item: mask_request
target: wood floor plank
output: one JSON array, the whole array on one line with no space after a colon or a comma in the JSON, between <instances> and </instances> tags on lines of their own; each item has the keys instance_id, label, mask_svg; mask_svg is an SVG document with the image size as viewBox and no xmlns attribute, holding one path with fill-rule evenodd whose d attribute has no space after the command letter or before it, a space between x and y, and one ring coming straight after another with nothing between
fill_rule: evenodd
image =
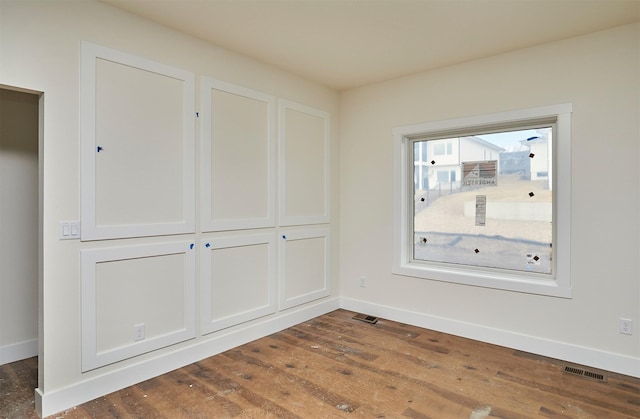
<instances>
[{"instance_id":1,"label":"wood floor plank","mask_svg":"<svg viewBox=\"0 0 640 419\"><path fill-rule=\"evenodd\" d=\"M66 419L107 418L167 418L171 419L216 418L260 419L283 418L463 418L467 419L496 418L640 418L640 379L603 371L606 381L602 382L564 373L564 362L383 319L372 325L352 319L355 313L345 310L337 310L239 347L86 403L53 416ZM33 358L0 367L0 418L20 419L36 417L33 407L33 392L37 379L37 360Z\"/></svg>"},{"instance_id":2,"label":"wood floor plank","mask_svg":"<svg viewBox=\"0 0 640 419\"><path fill-rule=\"evenodd\" d=\"M407 380L402 377L386 374L374 368L360 368L358 362L368 362L350 358L354 351L346 351L346 355L319 348L315 349L305 345L298 345L299 351L309 351L316 356L321 356L325 359L318 363L324 367L309 365L310 369L303 369L310 374L317 374L321 379L328 380L326 385L335 387L341 393L347 393L349 397L367 401L356 412L370 411L372 416L384 416L383 412L394 413L391 417L395 416L407 408L410 404L419 399L428 404L431 411L445 412L453 408L457 410L457 406L433 393L420 389L418 398L415 389L405 386ZM310 355L299 356L305 363L306 368Z\"/></svg>"},{"instance_id":3,"label":"wood floor plank","mask_svg":"<svg viewBox=\"0 0 640 419\"><path fill-rule=\"evenodd\" d=\"M434 354L432 347L417 349L410 341L419 335L405 328L390 328L395 338L396 345L392 351L387 344L384 352L385 356L375 361L375 368L379 371L395 372L398 367L406 373L401 376L402 380L415 380L426 387L430 387L428 383L435 381L441 383L448 382L448 386L456 388L456 392L445 395L441 393L442 397L459 402L465 397L475 397L489 401L493 400L487 394L491 395L491 391L499 394L504 390L498 381L490 382L485 371L479 372L465 360L454 362L446 357L448 352L437 347ZM525 410L519 400L512 402L510 406L505 404L503 399L501 408L508 411L514 409ZM329 344L328 340L312 336L308 329L304 329L308 331L303 338L313 341ZM368 346L377 353L382 348L371 342ZM532 414L538 410L539 405L531 405L528 412ZM352 349L346 352L356 353L359 351ZM470 409L475 406L468 404L466 408ZM493 370L489 376L494 375L497 371ZM433 357L441 359L434 362ZM293 332L298 329L292 327ZM508 389L513 393L514 389ZM342 349L338 347L333 349ZM442 364L441 368L438 363ZM464 392L464 396L460 395Z\"/></svg>"},{"instance_id":4,"label":"wood floor plank","mask_svg":"<svg viewBox=\"0 0 640 419\"><path fill-rule=\"evenodd\" d=\"M0 418L10 417L20 415L24 412L24 417L37 417L35 413L31 413L35 407L34 394L34 390L37 385L37 358L30 358L25 360L11 363L0 366Z\"/></svg>"},{"instance_id":5,"label":"wood floor plank","mask_svg":"<svg viewBox=\"0 0 640 419\"><path fill-rule=\"evenodd\" d=\"M628 406L618 403L612 403L610 398L603 398L603 392L594 391L588 388L588 384L580 385L581 391L573 391L561 386L545 386L537 382L522 377L518 377L504 373L499 373L500 378L516 383L526 388L557 397L561 397L568 400L572 400L573 405L582 405L601 417L613 417L618 414L627 415L638 415L640 412L637 408Z\"/></svg>"},{"instance_id":6,"label":"wood floor plank","mask_svg":"<svg viewBox=\"0 0 640 419\"><path fill-rule=\"evenodd\" d=\"M314 383L314 388L329 388L343 396L339 399L324 396L322 392L315 390L313 392L330 402L328 407L341 406L343 411L356 411L360 412L364 410L359 401L365 400L376 409L370 409L372 415L377 412L391 411L392 404L398 402L400 397L394 384L398 384L393 379L388 380L359 369L353 369L341 361L341 355L326 355L321 347L308 349L305 345L288 344L279 339L278 346L284 350L277 354L268 354L269 359L276 365L284 365L289 375L295 375L294 382L301 380Z\"/></svg>"},{"instance_id":7,"label":"wood floor plank","mask_svg":"<svg viewBox=\"0 0 640 419\"><path fill-rule=\"evenodd\" d=\"M275 402L260 395L260 392L252 388L250 380L246 377L241 376L235 377L230 377L224 374L217 368L212 368L206 360L193 364L184 368L204 381L213 385L217 388L225 393L227 397L239 404L244 404L249 403L252 409L259 409L263 412L268 412L274 414L278 417L286 419L291 418L297 418L297 416L284 407ZM240 403L239 399L243 399L245 403Z\"/></svg>"},{"instance_id":8,"label":"wood floor plank","mask_svg":"<svg viewBox=\"0 0 640 419\"><path fill-rule=\"evenodd\" d=\"M253 384L261 388L263 396L274 400L278 400L288 405L292 412L301 417L320 411L327 411L334 408L344 411L352 411L354 402L342 395L337 394L329 388L321 386L317 382L306 379L293 372L297 368L291 364L281 365L275 364L270 356L268 364L253 356L253 352L239 350L225 353L225 358L229 359L225 364L225 368L241 369L248 379L253 380ZM296 389L295 393L290 392L292 388Z\"/></svg>"},{"instance_id":9,"label":"wood floor plank","mask_svg":"<svg viewBox=\"0 0 640 419\"><path fill-rule=\"evenodd\" d=\"M461 405L470 411L476 408L478 403L460 392L460 382L453 381L452 386L455 390L451 391L442 386L433 384L435 382L441 383L445 380L456 380L461 381L460 377L456 378L435 369L428 372L405 364L401 358L391 360L387 363L378 362L374 365L359 359L354 359L353 353L358 351L351 350L340 354L340 348L333 347L325 340L321 342L326 346L327 350L316 352L331 359L338 359L346 365L359 371L368 371L386 380L397 379L410 383L421 388L420 400L427 400L430 406L440 406L444 403L449 403L456 406L455 411ZM294 344L296 343L296 338L301 339L300 346L312 348L319 345L309 345L309 343L317 342L308 334L296 333L294 328L277 335L278 339ZM510 417L518 417L515 413L510 413Z\"/></svg>"},{"instance_id":10,"label":"wood floor plank","mask_svg":"<svg viewBox=\"0 0 640 419\"><path fill-rule=\"evenodd\" d=\"M430 342L439 344L442 340L462 357L450 358L443 364L451 376L455 375L462 376L466 379L473 378L474 372L479 369L473 366L474 362L471 358L478 354L482 354L481 364L484 365L482 375L490 377L494 371L499 379L503 379L510 376L503 371L498 371L494 368L487 368L486 365L502 363L504 368L519 376L524 373L528 375L535 374L546 381L546 384L531 380L526 382L521 388L513 387L514 380L509 380L510 392L520 391L521 395L512 398L513 405L518 406L523 398L531 399L530 404L532 408L537 408L536 403L548 403L550 397L556 397L562 395L577 401L582 405L592 410L594 415L612 415L611 410L618 411L631 416L640 416L637 406L638 402L636 396L624 396L616 397L614 389L604 389L602 383L592 382L584 382L580 383L581 394L569 394L561 388L566 387L566 380L576 379L581 380L583 378L567 377L558 374L558 367L550 363L544 363L546 369L539 368L523 369L517 358L509 357L514 354L511 349L503 348L479 342L470 341L447 335L441 334L441 338L429 336L438 334L430 331L424 333L416 334L408 326L406 335L398 332L398 328L391 329L398 337L395 342L404 342L410 345L419 345L420 339L426 339ZM483 392L476 391L486 386L482 383L490 384L489 378L475 383L470 387L473 397L483 397ZM424 361L410 356L396 353L397 359L403 358L419 365ZM494 392L501 394L510 394L505 391L505 385L496 386L494 378L492 387ZM604 404L598 400L604 390L611 396L609 402ZM476 352L465 351L465 342L471 342ZM536 387L540 391L523 397L532 387ZM632 384L625 388L635 393L636 388ZM501 396L502 403L509 400L509 396ZM422 349L432 349L429 344ZM459 369L462 364L466 371ZM449 351L436 351L441 354ZM486 401L492 400L484 395ZM554 382L549 382L553 376ZM539 397L534 396L541 392ZM524 406L519 406L522 411Z\"/></svg>"},{"instance_id":11,"label":"wood floor plank","mask_svg":"<svg viewBox=\"0 0 640 419\"><path fill-rule=\"evenodd\" d=\"M242 403L242 400L234 400L234 397L228 397L231 392L229 389L222 389L210 380L192 374L188 374L186 368L182 368L165 375L166 379L171 381L168 385L161 385L160 389L177 389L186 396L184 402L180 406L180 410L176 412L176 416L185 417L208 417L199 412L201 406L205 407L206 414L210 417L235 417L241 414L243 410L252 407L249 403ZM167 410L176 404L171 401L172 391L157 395L161 400L170 401Z\"/></svg>"}]
</instances>

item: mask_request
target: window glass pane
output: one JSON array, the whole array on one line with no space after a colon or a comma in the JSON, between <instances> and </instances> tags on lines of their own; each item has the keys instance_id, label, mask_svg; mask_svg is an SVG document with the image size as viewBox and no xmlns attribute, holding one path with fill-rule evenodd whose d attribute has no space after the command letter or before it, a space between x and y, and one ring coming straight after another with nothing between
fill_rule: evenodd
<instances>
[{"instance_id":1,"label":"window glass pane","mask_svg":"<svg viewBox=\"0 0 640 419\"><path fill-rule=\"evenodd\" d=\"M427 150L426 154L414 155L416 165L422 166L422 188L415 188L413 260L552 274L553 223L552 214L552 152L553 130L551 125L537 128L486 134L482 133L455 138L419 140L413 144L421 144L420 150Z\"/></svg>"}]
</instances>

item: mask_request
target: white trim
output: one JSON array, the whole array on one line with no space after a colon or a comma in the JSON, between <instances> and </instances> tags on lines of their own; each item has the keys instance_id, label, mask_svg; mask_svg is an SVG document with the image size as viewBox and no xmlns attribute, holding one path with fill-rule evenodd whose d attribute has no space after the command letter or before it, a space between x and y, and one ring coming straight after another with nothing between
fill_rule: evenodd
<instances>
[{"instance_id":1,"label":"white trim","mask_svg":"<svg viewBox=\"0 0 640 419\"><path fill-rule=\"evenodd\" d=\"M168 349L169 351L133 364L124 365L120 368L73 384L67 387L43 393L40 388L36 389L36 409L40 417L46 417L126 387L163 374L244 344L330 312L339 308L339 298L333 298L297 309L290 310L246 325L238 329L231 329L212 336L208 339L199 341L187 347Z\"/></svg>"},{"instance_id":2,"label":"white trim","mask_svg":"<svg viewBox=\"0 0 640 419\"><path fill-rule=\"evenodd\" d=\"M440 332L532 353L565 361L640 378L640 357L633 357L572 344L479 325L397 308L345 297L341 297L340 302L341 308Z\"/></svg>"},{"instance_id":3,"label":"white trim","mask_svg":"<svg viewBox=\"0 0 640 419\"><path fill-rule=\"evenodd\" d=\"M529 120L534 120L545 117L549 117L572 112L572 103L561 104L532 108L509 111L444 120L408 125L395 128L393 130L394 135L408 136L430 132L435 132L452 130L456 130L462 127L475 127L479 128L491 124L499 123L522 122Z\"/></svg>"},{"instance_id":4,"label":"white trim","mask_svg":"<svg viewBox=\"0 0 640 419\"><path fill-rule=\"evenodd\" d=\"M23 341L2 346L0 346L0 365L2 365L33 357L38 355L38 339L33 339L31 340Z\"/></svg>"},{"instance_id":5,"label":"white trim","mask_svg":"<svg viewBox=\"0 0 640 419\"><path fill-rule=\"evenodd\" d=\"M195 232L195 107L194 103L195 93L195 73L152 61L120 51L83 41L81 45L80 106L81 180L81 240L93 240L190 233ZM96 61L98 57L107 60L176 79L183 82L183 129L182 148L183 186L182 207L183 220L151 224L97 225L96 220L96 121Z\"/></svg>"},{"instance_id":6,"label":"white trim","mask_svg":"<svg viewBox=\"0 0 640 419\"><path fill-rule=\"evenodd\" d=\"M290 230L286 229L281 230L281 234L279 250L279 308L283 310L313 301L330 295L330 233L328 227L314 227L310 228ZM286 272L287 254L287 242L316 238L324 238L324 255L318 255L323 258L324 265L324 279L322 288L303 294L294 296L287 298L287 287L288 281L295 281L297 278L287 278Z\"/></svg>"},{"instance_id":7,"label":"white trim","mask_svg":"<svg viewBox=\"0 0 640 419\"><path fill-rule=\"evenodd\" d=\"M275 233L264 233L243 236L223 237L215 237L202 239L200 243L200 274L201 288L200 292L201 300L201 331L203 335L271 314L275 313L276 309L275 286L276 265L275 246ZM220 249L250 245L266 244L268 248L268 260L267 283L268 295L266 296L267 304L242 312L212 320L213 306L211 301L213 281L211 266L212 251ZM227 279L233 282L233 277ZM246 263L252 263L248 259Z\"/></svg>"},{"instance_id":8,"label":"white trim","mask_svg":"<svg viewBox=\"0 0 640 419\"><path fill-rule=\"evenodd\" d=\"M330 223L330 113L285 99L279 99L278 103L279 151L279 226L287 226ZM287 215L286 164L286 144L287 140L286 135L286 111L289 109L320 118L324 121L324 159L323 163L324 175L324 199L323 214L319 215Z\"/></svg>"},{"instance_id":9,"label":"white trim","mask_svg":"<svg viewBox=\"0 0 640 419\"><path fill-rule=\"evenodd\" d=\"M571 130L570 123L572 108L571 104L558 105L432 122L393 128L393 261L392 270L394 274L475 286L567 298L571 298L570 259L571 171ZM408 146L410 139L422 135L462 129L478 129L506 124L534 122L549 117L555 117L558 137L555 141L557 145L555 183L554 196L557 201L555 207L559 209L554 215L556 229L554 246L555 256L555 266L554 279L548 279L525 273L520 274L505 270L466 269L461 266L445 266L441 264L413 263L409 250L413 247L413 235L410 229L409 191L413 189L413 169L409 168L408 153Z\"/></svg>"},{"instance_id":10,"label":"white trim","mask_svg":"<svg viewBox=\"0 0 640 419\"><path fill-rule=\"evenodd\" d=\"M201 77L200 85L201 95L201 109L200 113L201 127L201 208L200 215L202 232L215 231L275 227L275 208L276 134L275 97L270 95L240 86L206 77ZM211 140L212 135L211 102L212 97L211 93L212 89L229 93L266 103L267 107L267 149L268 171L266 180L267 184L267 214L263 217L258 218L228 219L213 219L211 201L212 201L211 190L212 163L211 158L212 147Z\"/></svg>"},{"instance_id":11,"label":"white trim","mask_svg":"<svg viewBox=\"0 0 640 419\"><path fill-rule=\"evenodd\" d=\"M84 372L180 342L194 338L196 334L195 329L195 251L193 242L173 242L142 245L91 249L81 249L81 331L82 371ZM103 261L123 260L156 256L171 255L174 254L185 254L184 288L184 327L166 334L146 339L106 351L98 352L97 344L96 281L96 264Z\"/></svg>"}]
</instances>

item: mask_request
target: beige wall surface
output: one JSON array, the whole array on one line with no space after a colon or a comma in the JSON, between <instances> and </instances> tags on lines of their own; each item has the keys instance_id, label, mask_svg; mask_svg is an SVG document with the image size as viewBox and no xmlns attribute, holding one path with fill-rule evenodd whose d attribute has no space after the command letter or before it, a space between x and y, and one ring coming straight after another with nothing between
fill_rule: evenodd
<instances>
[{"instance_id":1,"label":"beige wall surface","mask_svg":"<svg viewBox=\"0 0 640 419\"><path fill-rule=\"evenodd\" d=\"M0 89L0 349L6 347L37 339L38 286L38 99L37 95L8 90Z\"/></svg>"},{"instance_id":2,"label":"beige wall surface","mask_svg":"<svg viewBox=\"0 0 640 419\"><path fill-rule=\"evenodd\" d=\"M331 225L332 235L337 238L338 204L338 93L266 65L154 24L96 1L4 1L0 2L0 84L28 88L44 92L43 150L44 162L44 195L43 236L44 261L42 330L43 352L39 362L41 379L38 390L45 395L53 393L66 394L62 389L118 371L122 371L134 364L159 356L176 349L168 348L81 374L81 306L80 249L96 249L106 244L98 242L81 242L77 240L58 241L58 223L62 220L78 220L80 216L80 127L82 123L79 116L81 41L86 41L196 73L196 111L199 105L198 77L206 76L327 111L332 117L332 188L331 211L334 215ZM169 237L158 237L109 240L108 246L135 245L185 239L184 235ZM338 240L331 248L334 270L331 275L333 296L337 295ZM211 338L212 334L182 343L180 347L185 348ZM199 127L196 122L196 174L199 170ZM202 232L187 236L197 243L202 239ZM196 223L196 231L202 231Z\"/></svg>"},{"instance_id":3,"label":"beige wall surface","mask_svg":"<svg viewBox=\"0 0 640 419\"><path fill-rule=\"evenodd\" d=\"M468 324L518 335L525 344L529 335L539 341L556 342L630 357L640 359L640 332L630 336L618 333L618 318L640 319L640 269L639 168L640 34L638 25L631 25L572 39L530 48L344 92L341 96L341 296L375 305L382 305L445 320L461 325ZM571 270L572 299L565 299L454 284L391 274L393 247L392 196L393 184L392 129L399 126L558 104L573 103L572 125ZM359 287L360 276L367 277L367 287Z\"/></svg>"}]
</instances>

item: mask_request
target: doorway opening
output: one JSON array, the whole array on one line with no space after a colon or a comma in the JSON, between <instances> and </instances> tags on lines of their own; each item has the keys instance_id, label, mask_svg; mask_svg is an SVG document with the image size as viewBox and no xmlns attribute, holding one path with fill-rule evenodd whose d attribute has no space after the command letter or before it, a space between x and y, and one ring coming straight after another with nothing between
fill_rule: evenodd
<instances>
[{"instance_id":1,"label":"doorway opening","mask_svg":"<svg viewBox=\"0 0 640 419\"><path fill-rule=\"evenodd\" d=\"M42 224L43 216L43 105L44 95L40 92L0 84L0 368L6 369L21 362L22 379L34 384L31 392L41 381L37 371L41 371L38 365L42 360L42 321L41 317L43 268Z\"/></svg>"}]
</instances>

